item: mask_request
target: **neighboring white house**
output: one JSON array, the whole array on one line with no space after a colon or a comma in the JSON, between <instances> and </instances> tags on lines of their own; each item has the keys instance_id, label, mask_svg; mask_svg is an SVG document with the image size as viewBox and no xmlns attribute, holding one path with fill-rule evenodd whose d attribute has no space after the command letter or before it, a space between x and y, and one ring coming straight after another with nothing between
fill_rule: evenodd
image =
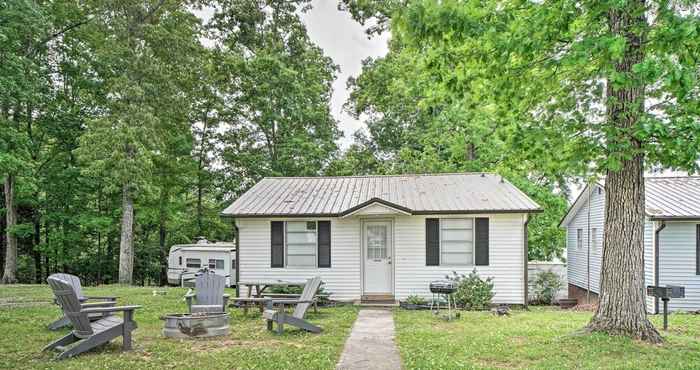
<instances>
[{"instance_id":1,"label":"neighboring white house","mask_svg":"<svg viewBox=\"0 0 700 370\"><path fill-rule=\"evenodd\" d=\"M645 179L646 205L645 203L646 216L644 238L644 247L645 285L684 285L686 298L669 300L669 309L683 311L700 310L700 177L685 176L687 177L649 177ZM605 196L605 187L603 181L587 186L573 204L559 225L567 229L567 261L569 294L585 301L587 294L595 301L599 292L600 275L603 243ZM651 313L659 313L658 304L654 298L647 297L647 310Z\"/></svg>"},{"instance_id":2,"label":"neighboring white house","mask_svg":"<svg viewBox=\"0 0 700 370\"><path fill-rule=\"evenodd\" d=\"M332 299L348 301L363 299L404 299L410 295L429 297L429 283L455 271L468 274L475 268L482 277L493 277L495 286L494 302L501 303L523 304L527 295L527 224L529 214L540 211L540 206L506 180L495 174L462 173L454 174L293 178L264 178L223 211L222 216L234 217L237 230L240 280L294 279L298 280L320 275Z\"/></svg>"},{"instance_id":3,"label":"neighboring white house","mask_svg":"<svg viewBox=\"0 0 700 370\"><path fill-rule=\"evenodd\" d=\"M179 285L183 284L183 279L188 280L193 279L196 272L205 267L214 272L227 278L226 283L227 286L232 286L235 279L236 263L235 244L230 242L210 242L205 239L203 239L194 244L185 244L173 245L170 249L168 259L168 283L172 285Z\"/></svg>"}]
</instances>

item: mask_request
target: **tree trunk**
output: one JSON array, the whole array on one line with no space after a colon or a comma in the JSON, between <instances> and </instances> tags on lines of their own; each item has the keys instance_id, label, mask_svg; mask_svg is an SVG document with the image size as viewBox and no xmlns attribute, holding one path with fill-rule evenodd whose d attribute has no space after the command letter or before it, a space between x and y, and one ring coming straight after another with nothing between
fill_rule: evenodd
<instances>
[{"instance_id":1,"label":"tree trunk","mask_svg":"<svg viewBox=\"0 0 700 370\"><path fill-rule=\"evenodd\" d=\"M130 187L127 183L123 186L121 232L119 267L119 284L132 284L133 280L133 267L134 261L133 236L134 207Z\"/></svg>"},{"instance_id":2,"label":"tree trunk","mask_svg":"<svg viewBox=\"0 0 700 370\"><path fill-rule=\"evenodd\" d=\"M166 243L167 239L167 208L166 206L169 201L169 192L167 189L161 190L159 224L159 246L160 248L159 253L161 270L160 268L159 285L162 286L167 285L167 269L168 267ZM168 185L164 185L165 188Z\"/></svg>"},{"instance_id":3,"label":"tree trunk","mask_svg":"<svg viewBox=\"0 0 700 370\"><path fill-rule=\"evenodd\" d=\"M33 253L35 268L35 283L40 285L43 280L42 277L42 262L40 246L41 242L41 231L40 214L38 209L34 209L34 215L33 224L34 228L33 243Z\"/></svg>"},{"instance_id":4,"label":"tree trunk","mask_svg":"<svg viewBox=\"0 0 700 370\"><path fill-rule=\"evenodd\" d=\"M2 284L12 284L17 282L16 274L17 272L17 238L13 233L13 229L17 221L17 217L16 208L14 202L14 186L15 184L14 175L8 174L5 179L4 184L4 189L6 212L6 245L4 271L2 279Z\"/></svg>"},{"instance_id":5,"label":"tree trunk","mask_svg":"<svg viewBox=\"0 0 700 370\"><path fill-rule=\"evenodd\" d=\"M600 331L615 335L624 335L658 344L663 340L646 316L644 285L644 249L643 245L644 223L644 159L641 153L626 158L619 155L621 168L617 171L608 170L606 181L605 228L599 306L587 329L591 331ZM637 80L632 80L621 86L607 82L607 111L609 124L624 133L620 143L609 143L613 147L617 145L631 145L634 151L640 152L641 143L632 136L633 127L644 112L644 84ZM644 37L640 30L645 29L644 0L628 2L624 8L609 10L608 22L613 34L623 36L626 40L627 48L622 59L615 64L615 71L633 79L632 67L643 60L644 54L642 47Z\"/></svg>"}]
</instances>

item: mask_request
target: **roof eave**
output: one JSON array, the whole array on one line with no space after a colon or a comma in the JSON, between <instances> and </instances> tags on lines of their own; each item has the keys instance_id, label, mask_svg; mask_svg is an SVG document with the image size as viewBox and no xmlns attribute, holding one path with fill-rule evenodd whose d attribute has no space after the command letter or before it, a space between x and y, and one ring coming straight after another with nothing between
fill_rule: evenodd
<instances>
[{"instance_id":1,"label":"roof eave","mask_svg":"<svg viewBox=\"0 0 700 370\"><path fill-rule=\"evenodd\" d=\"M436 210L414 211L409 212L412 215L423 215L470 214L513 214L524 213L528 214L533 213L543 213L542 209L538 208L536 209L523 209L501 210ZM343 217L345 212L339 214L325 213L314 213L292 214L221 214L221 217L230 218L273 218L277 217L282 218L294 218L317 217L326 217L330 218Z\"/></svg>"}]
</instances>

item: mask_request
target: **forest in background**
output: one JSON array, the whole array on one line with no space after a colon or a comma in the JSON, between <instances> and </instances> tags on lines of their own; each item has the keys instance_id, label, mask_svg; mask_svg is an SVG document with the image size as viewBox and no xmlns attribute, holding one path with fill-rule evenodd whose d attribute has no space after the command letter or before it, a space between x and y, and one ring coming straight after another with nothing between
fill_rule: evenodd
<instances>
[{"instance_id":1,"label":"forest in background","mask_svg":"<svg viewBox=\"0 0 700 370\"><path fill-rule=\"evenodd\" d=\"M329 109L331 85L339 68L310 40L299 14L310 6L310 1L238 0L206 1L149 0L65 2L11 0L0 3L0 169L3 182L0 251L4 282L42 282L49 273L63 271L77 274L88 284L131 282L135 284L164 284L168 247L203 235L210 240L233 240L231 221L219 218L221 209L264 176L350 175L484 171L500 172L546 209L530 223L530 259L548 259L562 253L564 233L556 226L567 207L568 183L581 172L522 154L517 132L486 106L477 111L431 85L428 76L415 65L416 49L406 47L400 35L393 36L387 57L365 60L362 74L348 82L352 95L345 108L366 121L368 129L355 134L354 143L344 151L336 145L341 133ZM343 1L338 6L364 23L361 2ZM197 16L203 8L214 12L206 21ZM368 33L381 31L381 20ZM16 257L16 275L10 265ZM133 267L123 264L132 257Z\"/></svg>"}]
</instances>

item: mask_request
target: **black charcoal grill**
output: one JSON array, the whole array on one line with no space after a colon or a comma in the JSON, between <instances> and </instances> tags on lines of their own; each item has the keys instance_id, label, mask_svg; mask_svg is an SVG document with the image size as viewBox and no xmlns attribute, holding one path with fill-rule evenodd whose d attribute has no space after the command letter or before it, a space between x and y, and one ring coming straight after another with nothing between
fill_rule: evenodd
<instances>
[{"instance_id":1,"label":"black charcoal grill","mask_svg":"<svg viewBox=\"0 0 700 370\"><path fill-rule=\"evenodd\" d=\"M436 315L440 315L440 304L442 299L446 300L448 313L445 319L449 321L453 318L453 308L456 313L456 303L453 294L457 289L457 285L453 282L448 280L439 280L433 281L429 284L429 289L433 296L431 302L431 311Z\"/></svg>"}]
</instances>

